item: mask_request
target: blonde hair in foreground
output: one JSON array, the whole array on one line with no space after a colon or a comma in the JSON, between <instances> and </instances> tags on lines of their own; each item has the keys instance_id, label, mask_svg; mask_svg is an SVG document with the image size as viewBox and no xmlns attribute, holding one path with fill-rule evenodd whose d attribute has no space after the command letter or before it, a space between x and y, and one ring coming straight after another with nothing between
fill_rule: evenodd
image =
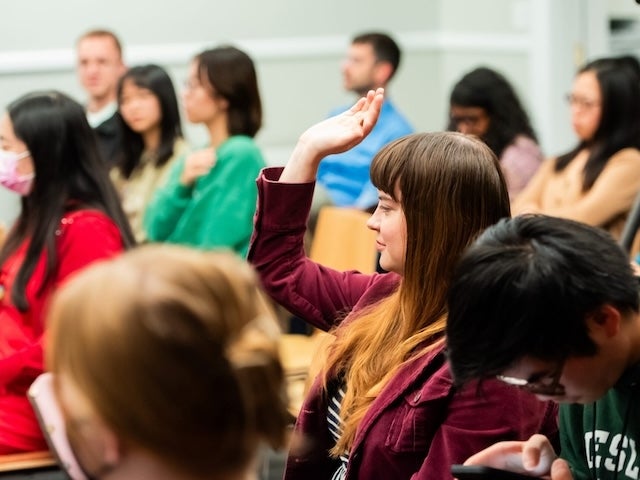
<instances>
[{"instance_id":1,"label":"blonde hair in foreground","mask_svg":"<svg viewBox=\"0 0 640 480\"><path fill-rule=\"evenodd\" d=\"M372 161L371 178L374 185L400 203L405 217L407 232L403 279L393 294L364 310L338 328L338 335L330 350L324 373L325 382L334 375L344 375L346 393L341 406L343 433L331 453L336 456L351 448L359 424L371 404L404 362L424 354L442 341L446 324L446 298L453 269L460 255L479 233L502 218L510 216L510 205L506 185L496 156L483 142L473 137L453 132L411 134L384 146Z\"/></svg>"},{"instance_id":2,"label":"blonde hair in foreground","mask_svg":"<svg viewBox=\"0 0 640 480\"><path fill-rule=\"evenodd\" d=\"M60 290L51 307L46 355L48 368L58 375L67 375L92 404L96 412L123 442L143 448L180 471L217 478L246 469L255 456L257 446L263 439L275 448L282 446L288 420L283 372L278 356L277 343L278 327L262 296L251 267L230 254L200 252L183 247L154 245L141 247L111 261L97 264L81 272Z\"/></svg>"}]
</instances>

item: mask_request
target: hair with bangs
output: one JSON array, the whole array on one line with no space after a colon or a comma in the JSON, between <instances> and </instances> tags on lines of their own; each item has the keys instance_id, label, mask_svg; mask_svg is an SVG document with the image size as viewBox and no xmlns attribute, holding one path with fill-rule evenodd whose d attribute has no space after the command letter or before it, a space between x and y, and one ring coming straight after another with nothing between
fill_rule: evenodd
<instances>
[{"instance_id":1,"label":"hair with bangs","mask_svg":"<svg viewBox=\"0 0 640 480\"><path fill-rule=\"evenodd\" d=\"M413 133L387 145L374 157L371 168L371 179L376 187L400 202L406 221L406 247L403 278L395 293L366 309L343 327L331 349L324 372L325 381L332 374L343 374L348 388L340 411L344 424L344 433L332 451L336 456L352 445L357 427L373 400L403 363L427 352L442 340L446 324L447 308L446 301L450 278L455 264L463 251L479 233L502 218L510 216L510 205L506 185L496 156L485 143L478 139L455 132ZM397 199L396 188L402 197Z\"/></svg>"},{"instance_id":2,"label":"hair with bangs","mask_svg":"<svg viewBox=\"0 0 640 480\"><path fill-rule=\"evenodd\" d=\"M180 471L202 478L223 478L227 474L245 471L255 457L258 444L264 440L276 448L284 445L285 429L289 421L284 392L284 376L277 349L277 324L259 289L255 275L247 264L228 253L208 253L177 246L147 245L111 261L96 264L84 270L62 287L55 297L50 311L46 366L59 378L62 374L85 395L97 414L124 444L137 445Z\"/></svg>"},{"instance_id":3,"label":"hair with bangs","mask_svg":"<svg viewBox=\"0 0 640 480\"><path fill-rule=\"evenodd\" d=\"M152 64L131 67L120 79L117 86L117 96L119 108L122 109L123 97L123 90L125 83L130 82L138 88L149 90L157 100L160 107L160 141L154 156L154 165L159 168L168 162L174 153L175 142L183 137L177 98L173 84L168 74L162 67ZM117 167L124 178L129 178L135 169L140 165L143 152L145 147L142 134L133 131L120 114L117 118L122 131L121 148L122 153L117 163Z\"/></svg>"}]
</instances>

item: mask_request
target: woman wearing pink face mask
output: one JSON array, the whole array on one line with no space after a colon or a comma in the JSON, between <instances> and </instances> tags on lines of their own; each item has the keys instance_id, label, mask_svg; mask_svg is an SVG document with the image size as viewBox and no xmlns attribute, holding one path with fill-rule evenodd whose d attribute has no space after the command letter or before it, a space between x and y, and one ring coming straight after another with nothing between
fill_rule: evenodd
<instances>
[{"instance_id":1,"label":"woman wearing pink face mask","mask_svg":"<svg viewBox=\"0 0 640 480\"><path fill-rule=\"evenodd\" d=\"M27 388L43 369L41 344L44 328L44 317L50 296L69 275L96 260L113 256L134 243L132 234L99 154L93 132L87 122L82 106L61 93L50 91L25 95L9 105L5 114L0 118L0 184L22 196L20 215L10 230L0 251L0 454L46 449L46 445L26 395Z\"/></svg>"},{"instance_id":2,"label":"woman wearing pink face mask","mask_svg":"<svg viewBox=\"0 0 640 480\"><path fill-rule=\"evenodd\" d=\"M26 151L18 153L2 149L0 152L0 184L13 191L21 195L27 195L31 189L34 176L33 171L29 173L20 173L20 170L29 169L29 167L19 167L26 162L20 162L20 160L30 157L30 153Z\"/></svg>"}]
</instances>

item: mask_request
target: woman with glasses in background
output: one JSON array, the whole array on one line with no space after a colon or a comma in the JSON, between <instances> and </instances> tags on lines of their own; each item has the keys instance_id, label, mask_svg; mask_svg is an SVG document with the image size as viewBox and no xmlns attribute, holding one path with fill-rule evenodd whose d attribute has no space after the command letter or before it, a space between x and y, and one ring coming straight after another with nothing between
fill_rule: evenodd
<instances>
[{"instance_id":1,"label":"woman with glasses in background","mask_svg":"<svg viewBox=\"0 0 640 480\"><path fill-rule=\"evenodd\" d=\"M512 214L537 213L572 219L603 228L618 239L635 197L640 187L640 79L632 64L623 58L602 58L589 63L579 70L568 98L571 111L572 126L579 140L577 145L567 153L546 161L522 193L512 205Z\"/></svg>"},{"instance_id":2,"label":"woman with glasses in background","mask_svg":"<svg viewBox=\"0 0 640 480\"><path fill-rule=\"evenodd\" d=\"M514 89L503 75L489 68L479 67L467 73L455 84L450 96L450 116L448 130L474 135L482 139L492 150L500 161L500 165L506 181L511 202L521 192L539 168L544 157L538 145L536 135L530 123L529 118Z\"/></svg>"}]
</instances>

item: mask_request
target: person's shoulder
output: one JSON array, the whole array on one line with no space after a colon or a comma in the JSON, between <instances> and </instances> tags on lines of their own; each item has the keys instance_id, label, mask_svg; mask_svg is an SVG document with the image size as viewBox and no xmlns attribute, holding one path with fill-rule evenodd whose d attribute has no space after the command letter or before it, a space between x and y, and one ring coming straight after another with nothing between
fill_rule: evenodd
<instances>
[{"instance_id":1,"label":"person's shoulder","mask_svg":"<svg viewBox=\"0 0 640 480\"><path fill-rule=\"evenodd\" d=\"M386 389L387 394L397 396L399 392L409 393L408 401L417 404L441 398L447 398L455 388L445 354L445 343L441 341L431 345L425 352L404 363L391 380ZM426 371L431 372L425 376Z\"/></svg>"},{"instance_id":2,"label":"person's shoulder","mask_svg":"<svg viewBox=\"0 0 640 480\"><path fill-rule=\"evenodd\" d=\"M118 117L118 113L116 113L103 121L92 129L99 135L112 135L120 132L121 128Z\"/></svg>"},{"instance_id":3,"label":"person's shoulder","mask_svg":"<svg viewBox=\"0 0 640 480\"><path fill-rule=\"evenodd\" d=\"M183 137L179 137L174 141L173 150L173 156L171 157L179 158L184 156L191 152L191 148L187 141Z\"/></svg>"},{"instance_id":4,"label":"person's shoulder","mask_svg":"<svg viewBox=\"0 0 640 480\"><path fill-rule=\"evenodd\" d=\"M404 114L397 108L391 99L386 99L383 104L380 119L383 124L393 128L397 136L407 135L413 133L415 130Z\"/></svg>"},{"instance_id":5,"label":"person's shoulder","mask_svg":"<svg viewBox=\"0 0 640 480\"><path fill-rule=\"evenodd\" d=\"M218 152L231 151L259 151L259 147L257 145L255 141L252 137L245 135L233 135L226 140L218 149Z\"/></svg>"},{"instance_id":6,"label":"person's shoulder","mask_svg":"<svg viewBox=\"0 0 640 480\"><path fill-rule=\"evenodd\" d=\"M540 146L534 139L527 135L523 134L517 134L514 138L510 145L519 146L517 147L526 148L540 150Z\"/></svg>"},{"instance_id":7,"label":"person's shoulder","mask_svg":"<svg viewBox=\"0 0 640 480\"><path fill-rule=\"evenodd\" d=\"M610 157L610 161L635 162L640 163L640 150L636 148L632 147L628 147L620 150Z\"/></svg>"},{"instance_id":8,"label":"person's shoulder","mask_svg":"<svg viewBox=\"0 0 640 480\"><path fill-rule=\"evenodd\" d=\"M122 173L121 169L117 165L110 168L109 172L109 176L111 180L114 184L118 190L122 189L127 180Z\"/></svg>"},{"instance_id":9,"label":"person's shoulder","mask_svg":"<svg viewBox=\"0 0 640 480\"><path fill-rule=\"evenodd\" d=\"M543 156L542 151L538 143L530 137L522 134L517 134L514 138L512 142L508 144L502 153L501 158L510 155L519 155L517 156L525 155L535 157L542 161Z\"/></svg>"},{"instance_id":10,"label":"person's shoulder","mask_svg":"<svg viewBox=\"0 0 640 480\"><path fill-rule=\"evenodd\" d=\"M81 208L74 210L72 210L64 214L62 218L64 219L76 221L90 221L96 219L105 219L110 220L107 214L100 210L96 208L85 207L87 208Z\"/></svg>"},{"instance_id":11,"label":"person's shoulder","mask_svg":"<svg viewBox=\"0 0 640 480\"><path fill-rule=\"evenodd\" d=\"M585 405L576 403L563 403L559 405L559 412L563 417L567 418L572 417L576 418L580 418L584 415L585 409ZM600 399L596 403L597 405L601 405L607 401Z\"/></svg>"},{"instance_id":12,"label":"person's shoulder","mask_svg":"<svg viewBox=\"0 0 640 480\"><path fill-rule=\"evenodd\" d=\"M250 161L264 166L264 161L262 153L259 147L253 138L245 135L234 135L225 141L217 150L218 159L221 160L228 159L231 157L238 158L245 161Z\"/></svg>"},{"instance_id":13,"label":"person's shoulder","mask_svg":"<svg viewBox=\"0 0 640 480\"><path fill-rule=\"evenodd\" d=\"M105 213L97 209L88 207L75 210L64 214L61 219L56 233L63 245L69 242L73 243L77 241L90 241L91 238L102 240L108 238L120 239L120 231L114 220Z\"/></svg>"},{"instance_id":14,"label":"person's shoulder","mask_svg":"<svg viewBox=\"0 0 640 480\"><path fill-rule=\"evenodd\" d=\"M112 102L104 107L101 111L90 114L88 114L93 116L93 121L89 121L91 125L93 122L93 129L100 134L101 133L112 133L120 131L121 127L121 117L118 111L117 102Z\"/></svg>"},{"instance_id":15,"label":"person's shoulder","mask_svg":"<svg viewBox=\"0 0 640 480\"><path fill-rule=\"evenodd\" d=\"M402 277L396 273L390 272L384 272L386 273L373 274L371 278L371 289L379 290L388 291L387 294L389 294L394 290L395 290L401 281Z\"/></svg>"},{"instance_id":16,"label":"person's shoulder","mask_svg":"<svg viewBox=\"0 0 640 480\"><path fill-rule=\"evenodd\" d=\"M61 229L77 229L89 227L99 227L110 228L115 227L115 222L105 213L100 210L92 208L82 208L64 214L60 222Z\"/></svg>"}]
</instances>

